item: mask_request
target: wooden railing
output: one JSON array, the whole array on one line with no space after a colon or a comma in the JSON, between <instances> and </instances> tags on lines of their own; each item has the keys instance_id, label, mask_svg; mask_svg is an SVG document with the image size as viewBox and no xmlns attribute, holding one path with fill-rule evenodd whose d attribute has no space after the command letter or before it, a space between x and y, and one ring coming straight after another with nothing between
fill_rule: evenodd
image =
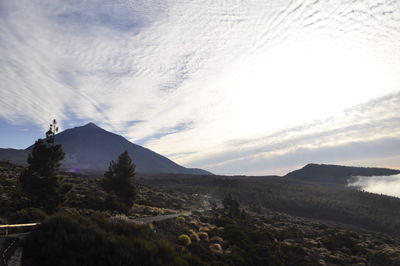
<instances>
[{"instance_id":1,"label":"wooden railing","mask_svg":"<svg viewBox=\"0 0 400 266\"><path fill-rule=\"evenodd\" d=\"M26 227L30 227L35 226L41 224L39 223L29 223L25 224L14 224L0 225L0 229L5 227L6 231L5 235L8 235L8 229L11 228Z\"/></svg>"}]
</instances>

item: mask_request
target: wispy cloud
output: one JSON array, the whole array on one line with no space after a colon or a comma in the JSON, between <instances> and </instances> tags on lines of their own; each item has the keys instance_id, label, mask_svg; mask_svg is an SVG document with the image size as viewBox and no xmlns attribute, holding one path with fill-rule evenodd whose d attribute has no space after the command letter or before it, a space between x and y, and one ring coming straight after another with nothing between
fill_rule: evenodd
<instances>
[{"instance_id":1,"label":"wispy cloud","mask_svg":"<svg viewBox=\"0 0 400 266\"><path fill-rule=\"evenodd\" d=\"M55 117L67 126L74 122L91 121L125 136L163 154L172 154L172 158L186 165L206 168L221 173L252 173L249 165L258 160L257 173L277 171L278 167L267 163L272 158L291 154L302 149L317 150L360 142L366 143L399 136L399 115L400 53L398 49L400 18L398 1L365 1L361 3L341 1L214 1L152 1L48 0L36 1L0 1L0 117L14 123L30 121L47 127L48 121ZM236 161L242 161L243 168L233 167Z\"/></svg>"},{"instance_id":2,"label":"wispy cloud","mask_svg":"<svg viewBox=\"0 0 400 266\"><path fill-rule=\"evenodd\" d=\"M378 166L384 166L381 159L388 159L399 154L400 141L400 93L388 95L340 112L336 115L323 120L316 120L311 123L307 123L277 131L271 134L251 139L240 139L223 143L216 147L186 156L182 161L192 166L204 167L213 171L228 174L240 173L257 174L270 173L283 174L291 169L301 166L310 162L321 163L341 163L352 162L356 165L368 163ZM177 134L166 137L171 147L184 137ZM399 167L399 162L394 166Z\"/></svg>"},{"instance_id":3,"label":"wispy cloud","mask_svg":"<svg viewBox=\"0 0 400 266\"><path fill-rule=\"evenodd\" d=\"M181 123L173 127L171 127L160 129L159 133L149 136L143 139L136 140L135 142L138 144L142 144L151 142L153 140L158 140L168 135L174 134L179 132L183 132L191 128L191 123L189 122L187 123Z\"/></svg>"},{"instance_id":4,"label":"wispy cloud","mask_svg":"<svg viewBox=\"0 0 400 266\"><path fill-rule=\"evenodd\" d=\"M392 176L382 176L360 177L353 177L349 182L348 186L356 187L363 190L374 193L383 194L391 196L400 197L400 175L394 175Z\"/></svg>"}]
</instances>

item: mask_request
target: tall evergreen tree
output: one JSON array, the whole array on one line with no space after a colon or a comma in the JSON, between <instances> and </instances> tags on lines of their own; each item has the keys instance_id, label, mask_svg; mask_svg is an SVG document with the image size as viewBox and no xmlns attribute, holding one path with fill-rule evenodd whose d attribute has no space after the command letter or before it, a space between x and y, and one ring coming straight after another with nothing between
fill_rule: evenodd
<instances>
[{"instance_id":1,"label":"tall evergreen tree","mask_svg":"<svg viewBox=\"0 0 400 266\"><path fill-rule=\"evenodd\" d=\"M108 193L106 200L106 206L110 209L114 209L126 212L130 209L137 195L137 186L134 179L135 175L135 165L132 161L127 151L120 154L116 162L112 161L110 162L109 169L105 172L104 177L102 184L103 189Z\"/></svg>"},{"instance_id":2,"label":"tall evergreen tree","mask_svg":"<svg viewBox=\"0 0 400 266\"><path fill-rule=\"evenodd\" d=\"M239 203L232 197L231 193L228 193L224 198L222 201L224 209L224 212L228 215L232 217L236 217L240 215Z\"/></svg>"},{"instance_id":3,"label":"tall evergreen tree","mask_svg":"<svg viewBox=\"0 0 400 266\"><path fill-rule=\"evenodd\" d=\"M22 192L28 197L32 206L40 208L47 211L52 211L66 200L66 196L72 186L65 184L63 178L58 173L59 168L65 155L60 144L55 144L55 135L58 130L56 120L53 120L48 131L46 133L46 138L37 140L34 145L32 150L28 157L27 161L29 165L27 169L24 170L19 179Z\"/></svg>"}]
</instances>

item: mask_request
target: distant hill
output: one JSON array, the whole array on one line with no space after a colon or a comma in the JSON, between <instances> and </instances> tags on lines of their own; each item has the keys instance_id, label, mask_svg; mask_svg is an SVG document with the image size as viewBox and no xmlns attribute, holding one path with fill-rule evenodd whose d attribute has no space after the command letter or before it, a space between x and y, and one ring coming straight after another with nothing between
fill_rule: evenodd
<instances>
[{"instance_id":1,"label":"distant hill","mask_svg":"<svg viewBox=\"0 0 400 266\"><path fill-rule=\"evenodd\" d=\"M21 165L27 165L26 160L29 152L25 150L18 149L4 148L0 148L0 161L9 161L16 164Z\"/></svg>"},{"instance_id":2,"label":"distant hill","mask_svg":"<svg viewBox=\"0 0 400 266\"><path fill-rule=\"evenodd\" d=\"M291 172L285 175L284 177L300 180L307 181L317 182L322 183L327 183L339 185L346 185L349 178L353 176L385 176L399 174L400 170L389 169L385 168L356 167L334 165L324 164L308 164L302 168Z\"/></svg>"},{"instance_id":3,"label":"distant hill","mask_svg":"<svg viewBox=\"0 0 400 266\"><path fill-rule=\"evenodd\" d=\"M92 123L86 124L88 125L68 129L56 135L55 141L61 144L66 154L66 158L62 161L62 167L69 171L103 171L108 168L109 162L115 159L126 149L136 165L137 172L148 173L166 173L195 174L210 175L211 173L201 169L186 168L179 165L165 157L148 149L130 142L122 136L109 132ZM8 149L0 149L0 161L8 160L13 163L25 165L28 153L32 150L33 145L24 150Z\"/></svg>"}]
</instances>

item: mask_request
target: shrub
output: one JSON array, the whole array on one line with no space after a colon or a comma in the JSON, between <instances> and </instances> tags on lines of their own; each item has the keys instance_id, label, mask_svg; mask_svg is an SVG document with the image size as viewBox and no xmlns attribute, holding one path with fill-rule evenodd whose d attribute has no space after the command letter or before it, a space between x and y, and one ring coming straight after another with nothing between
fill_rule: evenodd
<instances>
[{"instance_id":1,"label":"shrub","mask_svg":"<svg viewBox=\"0 0 400 266\"><path fill-rule=\"evenodd\" d=\"M249 238L248 232L246 232L241 228L235 225L229 225L227 226L226 226L224 231L223 233L223 237L228 240L233 244L236 245L243 247L243 246L247 246L251 241Z\"/></svg>"},{"instance_id":2,"label":"shrub","mask_svg":"<svg viewBox=\"0 0 400 266\"><path fill-rule=\"evenodd\" d=\"M105 208L109 210L112 210L124 213L128 213L129 209L127 205L120 201L116 195L114 193L110 192L106 197L104 203Z\"/></svg>"},{"instance_id":3,"label":"shrub","mask_svg":"<svg viewBox=\"0 0 400 266\"><path fill-rule=\"evenodd\" d=\"M199 236L201 240L205 241L209 241L209 237L207 233L205 232L199 232L198 235Z\"/></svg>"},{"instance_id":4,"label":"shrub","mask_svg":"<svg viewBox=\"0 0 400 266\"><path fill-rule=\"evenodd\" d=\"M213 236L210 240L211 242L220 243L220 244L224 242L223 238L217 236Z\"/></svg>"},{"instance_id":5,"label":"shrub","mask_svg":"<svg viewBox=\"0 0 400 266\"><path fill-rule=\"evenodd\" d=\"M196 242L200 241L200 237L199 237L198 233L194 232L191 228L189 231L188 229L188 233L192 242Z\"/></svg>"},{"instance_id":6,"label":"shrub","mask_svg":"<svg viewBox=\"0 0 400 266\"><path fill-rule=\"evenodd\" d=\"M178 238L179 243L185 246L187 246L191 244L191 241L190 237L186 234L181 234Z\"/></svg>"},{"instance_id":7,"label":"shrub","mask_svg":"<svg viewBox=\"0 0 400 266\"><path fill-rule=\"evenodd\" d=\"M104 207L104 200L100 193L98 193L95 191L89 191L84 197L80 199L77 206L81 208L87 208L97 210L102 210Z\"/></svg>"},{"instance_id":8,"label":"shrub","mask_svg":"<svg viewBox=\"0 0 400 266\"><path fill-rule=\"evenodd\" d=\"M0 218L0 224L7 224L7 220L1 217Z\"/></svg>"},{"instance_id":9,"label":"shrub","mask_svg":"<svg viewBox=\"0 0 400 266\"><path fill-rule=\"evenodd\" d=\"M220 244L216 243L213 243L212 245L211 243L209 247L211 252L219 254L223 254L223 250Z\"/></svg>"},{"instance_id":10,"label":"shrub","mask_svg":"<svg viewBox=\"0 0 400 266\"><path fill-rule=\"evenodd\" d=\"M182 256L178 255L172 246L166 243L156 240L154 236L142 226L122 222L116 223L109 222L98 215L95 217L95 221L80 217L62 216L57 216L47 219L26 238L24 249L24 261L29 261L29 265L96 265L100 266L105 265L188 265Z\"/></svg>"},{"instance_id":11,"label":"shrub","mask_svg":"<svg viewBox=\"0 0 400 266\"><path fill-rule=\"evenodd\" d=\"M198 228L198 222L194 220L193 220L189 222L189 226L196 229Z\"/></svg>"},{"instance_id":12,"label":"shrub","mask_svg":"<svg viewBox=\"0 0 400 266\"><path fill-rule=\"evenodd\" d=\"M24 208L11 215L10 220L13 223L27 223L40 222L44 220L47 216L47 215L43 210L36 208Z\"/></svg>"},{"instance_id":13,"label":"shrub","mask_svg":"<svg viewBox=\"0 0 400 266\"><path fill-rule=\"evenodd\" d=\"M210 230L210 228L205 226L203 227L202 227L198 230L204 232L209 232Z\"/></svg>"}]
</instances>

